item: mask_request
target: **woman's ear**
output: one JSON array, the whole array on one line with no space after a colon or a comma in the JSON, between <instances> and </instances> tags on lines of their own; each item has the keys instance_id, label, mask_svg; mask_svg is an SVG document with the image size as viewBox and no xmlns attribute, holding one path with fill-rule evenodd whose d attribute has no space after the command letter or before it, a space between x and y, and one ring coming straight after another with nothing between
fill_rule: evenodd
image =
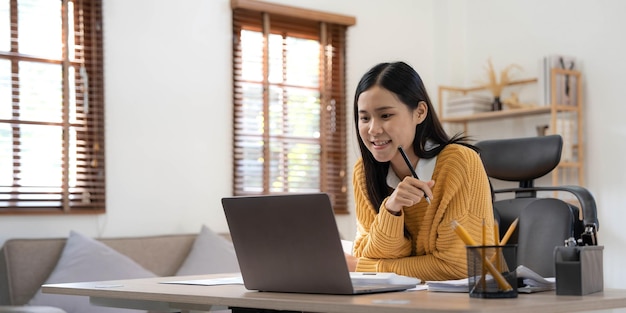
<instances>
[{"instance_id":1,"label":"woman's ear","mask_svg":"<svg viewBox=\"0 0 626 313\"><path fill-rule=\"evenodd\" d=\"M413 118L416 123L417 124L421 124L425 119L428 114L428 108L427 104L423 101L419 101L417 108L413 111Z\"/></svg>"}]
</instances>

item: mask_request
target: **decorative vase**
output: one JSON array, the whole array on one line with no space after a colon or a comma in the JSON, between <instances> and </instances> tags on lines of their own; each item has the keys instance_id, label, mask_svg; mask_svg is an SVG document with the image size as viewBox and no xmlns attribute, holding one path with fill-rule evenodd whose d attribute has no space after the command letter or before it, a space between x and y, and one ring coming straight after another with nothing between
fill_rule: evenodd
<instances>
[{"instance_id":1,"label":"decorative vase","mask_svg":"<svg viewBox=\"0 0 626 313\"><path fill-rule=\"evenodd\" d=\"M498 111L502 110L502 103L499 96L495 96L493 101L492 104L492 111Z\"/></svg>"}]
</instances>

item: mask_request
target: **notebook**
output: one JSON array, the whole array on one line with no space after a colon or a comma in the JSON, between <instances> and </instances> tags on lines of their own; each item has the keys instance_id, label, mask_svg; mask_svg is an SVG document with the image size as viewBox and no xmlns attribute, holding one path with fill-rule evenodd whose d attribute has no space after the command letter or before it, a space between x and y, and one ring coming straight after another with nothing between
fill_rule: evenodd
<instances>
[{"instance_id":1,"label":"notebook","mask_svg":"<svg viewBox=\"0 0 626 313\"><path fill-rule=\"evenodd\" d=\"M329 196L324 193L310 193L308 194L293 194L222 198L222 204L245 287L250 290L279 292L330 294L356 294L404 290L415 287L420 283L420 279L388 273L349 273Z\"/></svg>"}]
</instances>

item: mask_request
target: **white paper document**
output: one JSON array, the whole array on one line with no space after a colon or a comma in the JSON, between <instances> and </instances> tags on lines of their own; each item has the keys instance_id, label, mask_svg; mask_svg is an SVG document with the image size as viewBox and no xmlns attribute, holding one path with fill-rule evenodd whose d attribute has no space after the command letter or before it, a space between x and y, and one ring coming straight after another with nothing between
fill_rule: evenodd
<instances>
[{"instance_id":1,"label":"white paper document","mask_svg":"<svg viewBox=\"0 0 626 313\"><path fill-rule=\"evenodd\" d=\"M175 281L166 281L160 282L166 284L173 284L196 285L210 286L221 285L243 285L243 280L241 275L236 275L238 276L233 276L220 278L206 279L185 280Z\"/></svg>"},{"instance_id":2,"label":"white paper document","mask_svg":"<svg viewBox=\"0 0 626 313\"><path fill-rule=\"evenodd\" d=\"M541 291L554 290L556 285L556 281L555 277L545 278L528 268L522 265L517 267L516 272L518 278L523 278L523 282L524 286L518 288L518 292L527 293L537 292Z\"/></svg>"},{"instance_id":3,"label":"white paper document","mask_svg":"<svg viewBox=\"0 0 626 313\"><path fill-rule=\"evenodd\" d=\"M553 290L555 289L555 277L545 278L528 268L522 265L521 265L516 268L516 274L518 278L522 278L524 286L518 287L518 293L530 293L542 291ZM426 281L429 291L448 292L469 292L469 278L462 278L464 279L440 281ZM487 280L492 280L493 276L487 275Z\"/></svg>"}]
</instances>

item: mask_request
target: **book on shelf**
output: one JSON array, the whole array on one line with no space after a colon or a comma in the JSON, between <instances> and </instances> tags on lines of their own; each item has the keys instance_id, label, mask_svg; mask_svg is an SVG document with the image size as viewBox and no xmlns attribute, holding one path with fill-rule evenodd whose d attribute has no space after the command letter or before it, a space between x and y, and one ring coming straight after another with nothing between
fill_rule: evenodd
<instances>
[{"instance_id":1,"label":"book on shelf","mask_svg":"<svg viewBox=\"0 0 626 313\"><path fill-rule=\"evenodd\" d=\"M551 75L552 69L577 70L578 68L576 58L572 56L560 55L549 55L542 58L540 62L538 79L539 91L539 105L549 105L553 103L553 90L556 92L554 104L563 105L577 105L577 84L576 77L572 75L556 75L556 85L552 87L552 79Z\"/></svg>"},{"instance_id":2,"label":"book on shelf","mask_svg":"<svg viewBox=\"0 0 626 313\"><path fill-rule=\"evenodd\" d=\"M455 97L448 100L446 108L446 116L460 116L469 115L481 112L486 112L491 110L492 104L493 99L489 96L473 94L464 95Z\"/></svg>"},{"instance_id":3,"label":"book on shelf","mask_svg":"<svg viewBox=\"0 0 626 313\"><path fill-rule=\"evenodd\" d=\"M493 100L493 98L489 96L485 95L477 94L466 94L464 95L463 95L452 97L448 100L448 104L451 105L465 103L491 103Z\"/></svg>"},{"instance_id":4,"label":"book on shelf","mask_svg":"<svg viewBox=\"0 0 626 313\"><path fill-rule=\"evenodd\" d=\"M487 112L491 111L491 106L487 107L479 107L467 108L450 110L446 110L446 116L448 117L452 117L465 116L483 112Z\"/></svg>"},{"instance_id":5,"label":"book on shelf","mask_svg":"<svg viewBox=\"0 0 626 313\"><path fill-rule=\"evenodd\" d=\"M577 127L576 129L577 122L575 119L575 115L571 114L561 114L564 116L559 116L556 120L554 130L550 129L547 131L550 133L555 133L561 135L563 141L563 145L561 155L561 161L565 162L576 161L576 156L575 147L577 140Z\"/></svg>"}]
</instances>

